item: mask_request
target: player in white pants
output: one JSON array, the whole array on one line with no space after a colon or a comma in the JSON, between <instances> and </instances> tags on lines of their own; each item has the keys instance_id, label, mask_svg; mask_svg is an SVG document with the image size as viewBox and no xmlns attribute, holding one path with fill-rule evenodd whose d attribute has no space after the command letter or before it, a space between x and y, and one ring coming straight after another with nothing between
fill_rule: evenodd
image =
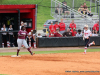
<instances>
[{"instance_id":1,"label":"player in white pants","mask_svg":"<svg viewBox=\"0 0 100 75\"><path fill-rule=\"evenodd\" d=\"M18 34L17 45L18 43L17 56L18 56L20 49L22 45L23 44L31 54L31 55L35 54L31 52L30 48L29 48L25 39L25 37L29 34L25 31L25 27L23 26L22 25L20 32L19 30Z\"/></svg>"}]
</instances>

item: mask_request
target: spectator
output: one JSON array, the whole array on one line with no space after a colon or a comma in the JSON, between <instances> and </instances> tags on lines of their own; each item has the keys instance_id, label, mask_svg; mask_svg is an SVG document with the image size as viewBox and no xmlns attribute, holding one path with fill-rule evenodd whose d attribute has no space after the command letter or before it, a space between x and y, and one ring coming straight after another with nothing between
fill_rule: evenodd
<instances>
[{"instance_id":1,"label":"spectator","mask_svg":"<svg viewBox=\"0 0 100 75\"><path fill-rule=\"evenodd\" d=\"M86 7L87 7L86 2L85 3L84 1L83 8Z\"/></svg>"},{"instance_id":2,"label":"spectator","mask_svg":"<svg viewBox=\"0 0 100 75\"><path fill-rule=\"evenodd\" d=\"M77 32L76 32L75 28L71 30L72 34L72 36L76 36Z\"/></svg>"},{"instance_id":3,"label":"spectator","mask_svg":"<svg viewBox=\"0 0 100 75\"><path fill-rule=\"evenodd\" d=\"M59 5L58 5L55 11L56 14L57 12L59 16L59 13L61 15L63 11L60 7Z\"/></svg>"},{"instance_id":4,"label":"spectator","mask_svg":"<svg viewBox=\"0 0 100 75\"><path fill-rule=\"evenodd\" d=\"M40 33L39 32L37 37L42 37Z\"/></svg>"},{"instance_id":5,"label":"spectator","mask_svg":"<svg viewBox=\"0 0 100 75\"><path fill-rule=\"evenodd\" d=\"M21 31L21 27L24 26L24 22L22 20L21 22L20 29Z\"/></svg>"},{"instance_id":6,"label":"spectator","mask_svg":"<svg viewBox=\"0 0 100 75\"><path fill-rule=\"evenodd\" d=\"M89 11L87 6L86 3L84 3L83 8L83 12L86 16L86 14L89 16L93 16L93 14L91 14L91 11Z\"/></svg>"},{"instance_id":7,"label":"spectator","mask_svg":"<svg viewBox=\"0 0 100 75\"><path fill-rule=\"evenodd\" d=\"M62 37L62 35L59 31L59 29L56 29L56 32L54 33L54 37Z\"/></svg>"},{"instance_id":8,"label":"spectator","mask_svg":"<svg viewBox=\"0 0 100 75\"><path fill-rule=\"evenodd\" d=\"M66 12L69 16L70 12L71 11L68 11L67 3L65 1L62 8L63 9L64 17L65 19Z\"/></svg>"},{"instance_id":9,"label":"spectator","mask_svg":"<svg viewBox=\"0 0 100 75\"><path fill-rule=\"evenodd\" d=\"M78 10L78 12L83 14L83 6L82 4Z\"/></svg>"},{"instance_id":10,"label":"spectator","mask_svg":"<svg viewBox=\"0 0 100 75\"><path fill-rule=\"evenodd\" d=\"M51 24L49 27L49 35L51 38L52 33L53 35L55 31L55 29L52 21Z\"/></svg>"},{"instance_id":11,"label":"spectator","mask_svg":"<svg viewBox=\"0 0 100 75\"><path fill-rule=\"evenodd\" d=\"M58 21L56 21L54 27L54 31L56 31L56 29L59 29Z\"/></svg>"},{"instance_id":12,"label":"spectator","mask_svg":"<svg viewBox=\"0 0 100 75\"><path fill-rule=\"evenodd\" d=\"M76 23L75 25L74 20L71 21L73 22L71 22L69 27L73 30L74 29L76 29Z\"/></svg>"},{"instance_id":13,"label":"spectator","mask_svg":"<svg viewBox=\"0 0 100 75\"><path fill-rule=\"evenodd\" d=\"M96 35L99 31L99 20L95 25L94 23L93 30L93 35L95 33Z\"/></svg>"},{"instance_id":14,"label":"spectator","mask_svg":"<svg viewBox=\"0 0 100 75\"><path fill-rule=\"evenodd\" d=\"M10 47L9 42L7 36L7 32L3 32L2 35L2 40L3 38L2 45L3 49L4 47L4 43L6 39L7 42L7 47ZM3 26L1 29L1 31L7 31L7 29L4 23Z\"/></svg>"},{"instance_id":15,"label":"spectator","mask_svg":"<svg viewBox=\"0 0 100 75\"><path fill-rule=\"evenodd\" d=\"M77 32L76 37L82 37L82 33L81 30L78 30L78 34Z\"/></svg>"},{"instance_id":16,"label":"spectator","mask_svg":"<svg viewBox=\"0 0 100 75\"><path fill-rule=\"evenodd\" d=\"M67 30L67 32L66 30L63 34L62 33L63 37L67 37L72 36L72 32L71 34L69 27Z\"/></svg>"},{"instance_id":17,"label":"spectator","mask_svg":"<svg viewBox=\"0 0 100 75\"><path fill-rule=\"evenodd\" d=\"M64 22L63 23L63 19L62 18L60 24L59 22L60 33L63 34L65 32L66 26Z\"/></svg>"},{"instance_id":18,"label":"spectator","mask_svg":"<svg viewBox=\"0 0 100 75\"><path fill-rule=\"evenodd\" d=\"M13 37L13 35L14 37L13 32L10 32L9 35L9 39L11 47L15 47L14 44ZM12 25L10 25L8 31L14 31L13 30Z\"/></svg>"}]
</instances>

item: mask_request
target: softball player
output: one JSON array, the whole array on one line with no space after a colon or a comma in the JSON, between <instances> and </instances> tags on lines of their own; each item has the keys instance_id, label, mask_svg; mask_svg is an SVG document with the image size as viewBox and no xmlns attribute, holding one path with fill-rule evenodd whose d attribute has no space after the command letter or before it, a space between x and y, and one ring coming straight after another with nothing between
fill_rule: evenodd
<instances>
[{"instance_id":1,"label":"softball player","mask_svg":"<svg viewBox=\"0 0 100 75\"><path fill-rule=\"evenodd\" d=\"M92 43L88 43L90 42L90 38L92 35L91 31L88 29L88 25L85 25L84 27L84 31L83 40L85 40L85 47L84 54L86 54L87 47L92 46L90 45L95 45L95 44L94 40Z\"/></svg>"},{"instance_id":2,"label":"softball player","mask_svg":"<svg viewBox=\"0 0 100 75\"><path fill-rule=\"evenodd\" d=\"M31 55L35 54L31 52L30 48L29 48L25 39L25 37L29 34L25 31L25 27L23 26L22 25L20 32L19 30L18 34L17 45L18 43L17 56L18 56L20 49L22 45L23 44L31 54Z\"/></svg>"}]
</instances>

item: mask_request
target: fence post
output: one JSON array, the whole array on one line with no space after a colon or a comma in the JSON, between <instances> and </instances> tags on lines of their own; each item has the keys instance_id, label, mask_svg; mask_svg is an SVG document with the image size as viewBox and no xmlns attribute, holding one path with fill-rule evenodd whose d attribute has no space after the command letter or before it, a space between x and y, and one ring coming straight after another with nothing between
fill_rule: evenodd
<instances>
[{"instance_id":1,"label":"fence post","mask_svg":"<svg viewBox=\"0 0 100 75\"><path fill-rule=\"evenodd\" d=\"M92 0L90 0L90 12L91 10L91 6Z\"/></svg>"},{"instance_id":2,"label":"fence post","mask_svg":"<svg viewBox=\"0 0 100 75\"><path fill-rule=\"evenodd\" d=\"M73 10L74 8L74 0L73 1Z\"/></svg>"}]
</instances>

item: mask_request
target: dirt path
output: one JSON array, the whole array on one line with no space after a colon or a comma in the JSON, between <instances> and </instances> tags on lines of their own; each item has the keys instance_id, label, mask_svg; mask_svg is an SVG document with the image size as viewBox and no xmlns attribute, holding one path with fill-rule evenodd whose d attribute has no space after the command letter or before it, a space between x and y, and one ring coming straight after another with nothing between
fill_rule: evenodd
<instances>
[{"instance_id":1,"label":"dirt path","mask_svg":"<svg viewBox=\"0 0 100 75\"><path fill-rule=\"evenodd\" d=\"M80 73L82 72L76 73L72 72L68 73L64 71L100 71L100 52L89 52L85 55L84 55L81 53L67 53L51 54L37 54L33 56L27 55L23 55L19 58L13 58L9 56L1 56L0 59L0 72L1 74L16 75L100 75L100 72L84 72Z\"/></svg>"}]
</instances>

